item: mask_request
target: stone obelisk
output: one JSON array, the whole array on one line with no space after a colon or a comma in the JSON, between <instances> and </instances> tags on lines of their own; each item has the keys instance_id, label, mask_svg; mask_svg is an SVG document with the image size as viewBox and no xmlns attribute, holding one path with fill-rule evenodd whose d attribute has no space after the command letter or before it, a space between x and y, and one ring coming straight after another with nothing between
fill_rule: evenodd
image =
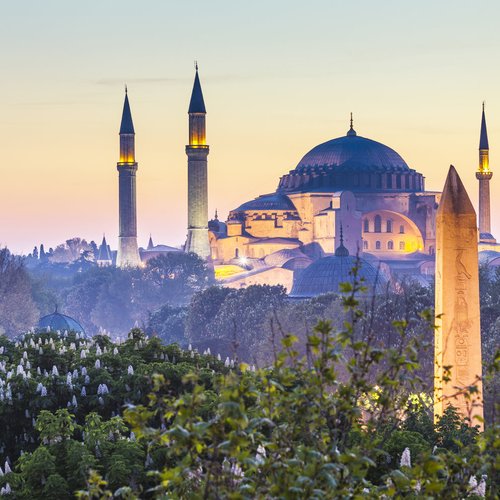
<instances>
[{"instance_id":1,"label":"stone obelisk","mask_svg":"<svg viewBox=\"0 0 500 500\"><path fill-rule=\"evenodd\" d=\"M456 408L461 416L469 418L472 426L478 425L483 428L482 420L475 417L483 417L482 384L481 380L482 372L478 265L478 238L476 214L468 195L454 167L450 167L436 216L436 258L435 311L436 315L435 348L434 416L435 420L442 415L447 406L451 405Z\"/></svg>"}]
</instances>

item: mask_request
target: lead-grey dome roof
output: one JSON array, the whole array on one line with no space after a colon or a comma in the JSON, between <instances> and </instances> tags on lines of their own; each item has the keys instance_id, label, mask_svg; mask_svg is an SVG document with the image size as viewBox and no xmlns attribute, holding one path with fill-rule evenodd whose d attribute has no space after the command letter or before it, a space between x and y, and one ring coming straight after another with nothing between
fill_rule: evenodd
<instances>
[{"instance_id":1,"label":"lead-grey dome roof","mask_svg":"<svg viewBox=\"0 0 500 500\"><path fill-rule=\"evenodd\" d=\"M74 319L69 316L59 313L57 310L53 313L45 316L40 319L38 324L38 328L43 329L50 328L51 331L62 331L66 330L68 331L72 331L76 333L85 333L83 327Z\"/></svg>"},{"instance_id":2,"label":"lead-grey dome roof","mask_svg":"<svg viewBox=\"0 0 500 500\"><path fill-rule=\"evenodd\" d=\"M271 194L263 195L253 200L244 203L234 210L232 212L238 212L254 210L273 210L296 211L296 208L290 199L286 195L275 193Z\"/></svg>"},{"instance_id":3,"label":"lead-grey dome roof","mask_svg":"<svg viewBox=\"0 0 500 500\"><path fill-rule=\"evenodd\" d=\"M354 131L349 131L348 135L334 139L318 145L309 151L300 161L297 166L297 170L307 167L322 166L326 166L349 167L351 171L381 171L390 170L409 171L409 167L397 152L385 145L376 141L356 135Z\"/></svg>"},{"instance_id":4,"label":"lead-grey dome roof","mask_svg":"<svg viewBox=\"0 0 500 500\"><path fill-rule=\"evenodd\" d=\"M340 293L340 284L347 282L352 283L353 279L349 272L358 264L358 260L355 256L345 255L338 255L324 257L319 259L303 270L296 273L290 297L304 298L311 297L328 293ZM359 259L359 277L364 278L364 284L370 292L382 292L386 283L385 278L381 276L375 267L363 259Z\"/></svg>"}]
</instances>

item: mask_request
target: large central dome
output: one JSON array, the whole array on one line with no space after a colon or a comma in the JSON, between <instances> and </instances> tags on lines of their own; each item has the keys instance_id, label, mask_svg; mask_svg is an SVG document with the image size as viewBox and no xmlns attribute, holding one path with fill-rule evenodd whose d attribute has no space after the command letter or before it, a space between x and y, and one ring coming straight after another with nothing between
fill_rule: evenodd
<instances>
[{"instance_id":1,"label":"large central dome","mask_svg":"<svg viewBox=\"0 0 500 500\"><path fill-rule=\"evenodd\" d=\"M373 140L358 136L350 123L351 127L345 136L330 140L315 147L302 158L295 169L281 177L278 187L278 192L293 193L291 192L334 191L346 190L357 191L384 191L415 192L424 190L424 183L423 176L409 167L400 155L390 147Z\"/></svg>"},{"instance_id":2,"label":"large central dome","mask_svg":"<svg viewBox=\"0 0 500 500\"><path fill-rule=\"evenodd\" d=\"M324 166L349 167L356 170L377 171L395 170L408 171L409 167L397 152L385 145L373 140L358 136L352 128L346 136L330 140L315 147L306 154L297 165L297 169L305 167Z\"/></svg>"}]
</instances>

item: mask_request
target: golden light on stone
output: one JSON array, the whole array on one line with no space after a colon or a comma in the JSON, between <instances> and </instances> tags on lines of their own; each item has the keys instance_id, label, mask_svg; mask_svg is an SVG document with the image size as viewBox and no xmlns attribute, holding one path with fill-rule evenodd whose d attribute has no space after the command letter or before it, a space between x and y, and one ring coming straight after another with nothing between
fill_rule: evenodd
<instances>
[{"instance_id":1,"label":"golden light on stone","mask_svg":"<svg viewBox=\"0 0 500 500\"><path fill-rule=\"evenodd\" d=\"M470 425L483 427L482 369L479 296L478 257L476 215L467 193L455 169L451 165L436 216L436 264L435 287L435 371L434 394L434 416L436 421L442 415L448 405L455 407L461 416L470 419Z\"/></svg>"}]
</instances>

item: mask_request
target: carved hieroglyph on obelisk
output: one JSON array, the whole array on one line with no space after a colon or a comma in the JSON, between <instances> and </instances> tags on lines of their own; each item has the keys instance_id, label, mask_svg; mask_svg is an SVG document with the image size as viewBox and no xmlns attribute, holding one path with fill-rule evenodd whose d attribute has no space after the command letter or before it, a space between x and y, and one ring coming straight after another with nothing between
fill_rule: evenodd
<instances>
[{"instance_id":1,"label":"carved hieroglyph on obelisk","mask_svg":"<svg viewBox=\"0 0 500 500\"><path fill-rule=\"evenodd\" d=\"M435 306L436 320L435 345L434 416L436 420L449 405L454 406L462 416L471 419L471 425L478 425L483 428L482 421L474 417L483 417L482 388L481 377L482 371L478 263L478 238L476 214L465 189L454 167L450 167L436 217L436 261Z\"/></svg>"}]
</instances>

